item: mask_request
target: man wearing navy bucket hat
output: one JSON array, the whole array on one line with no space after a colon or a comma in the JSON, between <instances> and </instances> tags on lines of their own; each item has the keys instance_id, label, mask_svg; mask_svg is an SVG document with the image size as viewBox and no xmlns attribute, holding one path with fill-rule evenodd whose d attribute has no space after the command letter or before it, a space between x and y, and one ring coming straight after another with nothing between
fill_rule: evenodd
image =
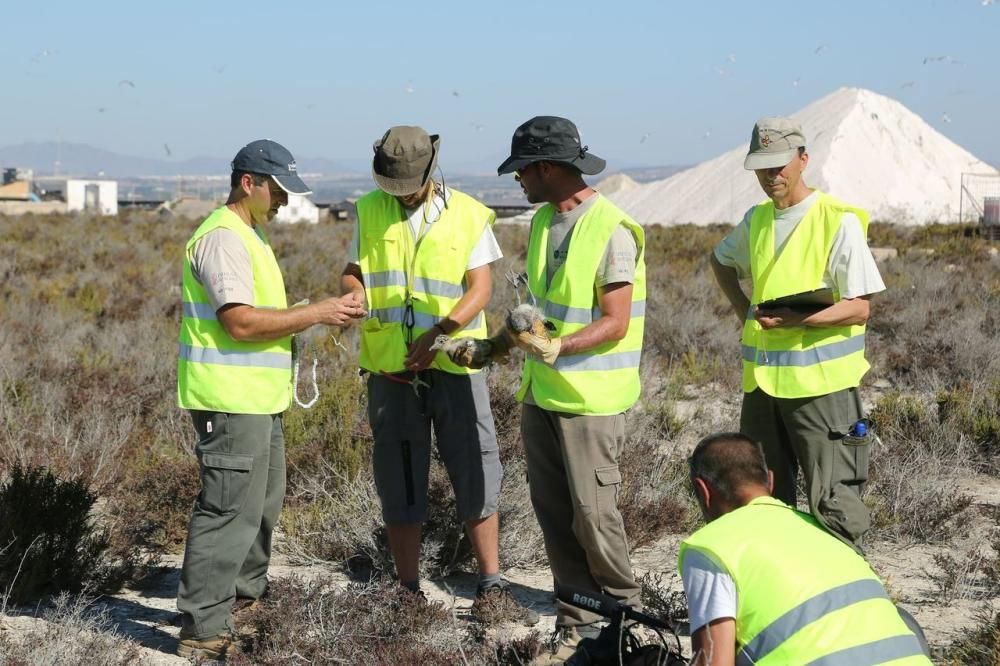
<instances>
[{"instance_id":1,"label":"man wearing navy bucket hat","mask_svg":"<svg viewBox=\"0 0 1000 666\"><path fill-rule=\"evenodd\" d=\"M526 264L528 288L553 330L553 336L541 336L529 331L513 335L514 343L526 353L517 398L523 402L521 428L533 507L541 527L556 589L563 585L586 590L602 591L632 606L639 606L639 587L633 576L623 520L616 503L622 479L618 464L626 438L625 413L636 401L640 392L639 365L643 336L645 297L644 233L640 226L582 179L603 171L606 162L582 144L576 126L564 117L538 116L519 126L512 137L511 154L498 168L498 174L514 173L530 203L543 203L532 219ZM571 655L580 639L594 633L600 616L560 602L552 653L538 663L560 663Z\"/></svg>"}]
</instances>

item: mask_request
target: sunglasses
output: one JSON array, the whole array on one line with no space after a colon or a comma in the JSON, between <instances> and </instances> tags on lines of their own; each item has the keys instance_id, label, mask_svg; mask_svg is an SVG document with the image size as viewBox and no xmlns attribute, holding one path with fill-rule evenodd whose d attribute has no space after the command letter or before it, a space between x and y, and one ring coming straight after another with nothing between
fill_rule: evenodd
<instances>
[{"instance_id":1,"label":"sunglasses","mask_svg":"<svg viewBox=\"0 0 1000 666\"><path fill-rule=\"evenodd\" d=\"M524 174L528 172L530 168L537 166L538 162L533 162L520 169L514 171L514 178L516 182L520 182Z\"/></svg>"}]
</instances>

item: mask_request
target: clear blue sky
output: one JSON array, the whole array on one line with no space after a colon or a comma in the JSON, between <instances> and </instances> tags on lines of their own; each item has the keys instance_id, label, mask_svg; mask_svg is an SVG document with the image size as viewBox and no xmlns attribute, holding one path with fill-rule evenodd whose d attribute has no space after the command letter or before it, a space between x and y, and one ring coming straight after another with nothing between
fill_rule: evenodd
<instances>
[{"instance_id":1,"label":"clear blue sky","mask_svg":"<svg viewBox=\"0 0 1000 666\"><path fill-rule=\"evenodd\" d=\"M170 145L174 160L203 155L230 157L246 141L269 135L297 153L359 164L369 159L371 142L392 124L419 124L443 135L442 166L489 171L505 156L513 128L533 115L552 114L572 117L593 151L620 166L686 164L709 158L744 141L757 116L790 113L841 86L861 86L897 98L939 130L981 158L1000 164L1000 78L996 46L1000 32L1000 3L984 6L981 0L802 1L773 3L632 1L370 2L98 2L4 2L0 62L0 146L30 141L57 140L86 143L124 154L166 158L163 143ZM947 56L961 64L945 61L922 64L928 56Z\"/></svg>"}]
</instances>

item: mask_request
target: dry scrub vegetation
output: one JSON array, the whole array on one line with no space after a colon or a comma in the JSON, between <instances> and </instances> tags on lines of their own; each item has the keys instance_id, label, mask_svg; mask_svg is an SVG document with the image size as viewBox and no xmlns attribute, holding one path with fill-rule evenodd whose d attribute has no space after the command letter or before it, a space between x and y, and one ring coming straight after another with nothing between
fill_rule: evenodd
<instances>
[{"instance_id":1,"label":"dry scrub vegetation","mask_svg":"<svg viewBox=\"0 0 1000 666\"><path fill-rule=\"evenodd\" d=\"M196 221L166 223L138 213L112 219L58 216L0 219L0 496L40 467L77 490L74 529L82 530L72 566L89 563L74 580L49 579L49 586L31 591L11 586L17 567L31 549L44 560L56 546L13 529L0 530L0 575L5 613L31 598L52 621L52 634L14 641L0 632L0 662L33 663L47 656L31 649L70 649L76 635L96 635L121 656L133 649L68 597L50 596L62 590L99 592L140 581L154 571L161 553L181 550L190 506L198 489L193 430L174 400L181 254ZM880 266L890 291L876 299L868 337L872 370L866 379L882 441L875 450L868 496L876 521L868 543L951 543L966 536L975 505L961 483L974 474L1000 475L1000 263L989 245L954 228L901 229L874 224L872 244L898 247L900 255ZM365 656L394 663L520 663L539 647L538 637L504 641L434 605L422 614L410 613L388 582L392 574L369 462L371 435L365 416L364 389L352 356L339 349L326 331L310 331L303 365L319 354L321 399L311 411L293 408L285 418L290 490L282 520L283 548L296 562L334 562L360 582L345 590L325 581L282 580L253 620L258 635L242 645L244 663L285 663L294 652L321 661ZM687 488L684 458L692 443L710 430L735 427L735 413L718 408L739 392L738 324L711 279L705 258L726 228L648 228L649 299L643 369L644 399L631 415L629 443L623 455L622 512L635 547L652 545L665 535L686 533L698 523ZM518 370L515 364L491 369L489 381L505 470L501 514L504 567L544 566L544 550L528 499L514 394ZM292 302L336 293L350 232L346 225L281 227L271 232ZM425 536L424 576L438 577L470 568L470 550L454 512L446 474L436 466L431 479L432 510ZM941 598L988 598L1000 595L1000 541L961 549L939 562ZM507 269L523 269L526 228L500 225L497 233L507 256L498 267L489 319L495 326L516 295L501 277ZM971 655L1000 654L1000 616L983 611L978 630L953 650L954 663L976 663ZM20 493L8 491L1 528L16 509L20 526L42 525L46 504L16 504ZM647 580L649 607L676 616L680 601L658 587ZM355 350L356 331L347 332L343 343Z\"/></svg>"}]
</instances>

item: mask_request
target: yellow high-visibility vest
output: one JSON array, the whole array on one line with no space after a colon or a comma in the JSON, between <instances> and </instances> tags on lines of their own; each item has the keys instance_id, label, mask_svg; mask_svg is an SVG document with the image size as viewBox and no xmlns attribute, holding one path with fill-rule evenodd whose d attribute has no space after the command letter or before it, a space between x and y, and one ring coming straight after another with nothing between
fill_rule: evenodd
<instances>
[{"instance_id":1,"label":"yellow high-visibility vest","mask_svg":"<svg viewBox=\"0 0 1000 666\"><path fill-rule=\"evenodd\" d=\"M179 406L188 409L248 414L277 414L287 409L290 401L291 379L291 335L270 341L242 342L232 339L219 321L205 289L192 273L191 260L194 245L206 234L218 228L230 229L240 236L250 256L254 288L254 308L283 309L287 307L285 288L279 266L265 234L260 236L235 213L224 206L215 210L199 227L186 245L182 284L182 318L180 332L177 393Z\"/></svg>"},{"instance_id":2,"label":"yellow high-visibility vest","mask_svg":"<svg viewBox=\"0 0 1000 666\"><path fill-rule=\"evenodd\" d=\"M380 190L372 191L357 201L359 232L359 259L370 315L361 328L360 366L369 372L402 372L407 354L406 327L408 289L412 308L412 337L413 341L449 315L466 291L465 276L470 255L487 227L496 220L493 211L466 194L450 188L447 206L416 243L404 211L396 198ZM465 328L454 333L452 337L487 337L485 316L481 311ZM470 374L478 371L455 365L443 351L438 353L430 367L456 374Z\"/></svg>"},{"instance_id":3,"label":"yellow high-visibility vest","mask_svg":"<svg viewBox=\"0 0 1000 666\"><path fill-rule=\"evenodd\" d=\"M554 336L568 335L585 327L602 316L598 301L595 277L611 236L620 223L625 225L636 239L638 254L632 293L631 316L626 336L618 341L608 342L585 352L558 357L552 367L531 356L526 356L517 398L522 401L529 388L536 405L547 410L577 414L608 415L620 413L634 405L640 394L639 369L644 327L646 296L644 232L640 226L599 193L598 200L573 226L566 261L553 276L550 285L546 288L546 258L549 229L555 210L551 204L543 205L533 217L527 255L528 285L548 321L555 326Z\"/></svg>"},{"instance_id":4,"label":"yellow high-visibility vest","mask_svg":"<svg viewBox=\"0 0 1000 666\"><path fill-rule=\"evenodd\" d=\"M865 325L853 325L830 327L791 326L764 330L751 314L747 318L742 335L743 391L749 393L759 387L769 395L781 398L798 398L822 395L857 386L870 365L865 358ZM774 228L774 203L768 200L756 206L751 215L749 238L752 284L752 307L761 302L821 288L831 249L845 212L851 212L858 217L866 234L869 219L866 211L847 205L822 192L789 236L780 254L776 254ZM834 300L840 300L840 293L834 293Z\"/></svg>"},{"instance_id":5,"label":"yellow high-visibility vest","mask_svg":"<svg viewBox=\"0 0 1000 666\"><path fill-rule=\"evenodd\" d=\"M875 573L859 554L824 530L811 516L797 511L772 497L761 497L710 522L681 543L679 558L680 571L687 553L694 548L731 575L738 593L736 619L736 665L781 666L793 664L891 664L895 666L930 665L915 634L905 624Z\"/></svg>"}]
</instances>

